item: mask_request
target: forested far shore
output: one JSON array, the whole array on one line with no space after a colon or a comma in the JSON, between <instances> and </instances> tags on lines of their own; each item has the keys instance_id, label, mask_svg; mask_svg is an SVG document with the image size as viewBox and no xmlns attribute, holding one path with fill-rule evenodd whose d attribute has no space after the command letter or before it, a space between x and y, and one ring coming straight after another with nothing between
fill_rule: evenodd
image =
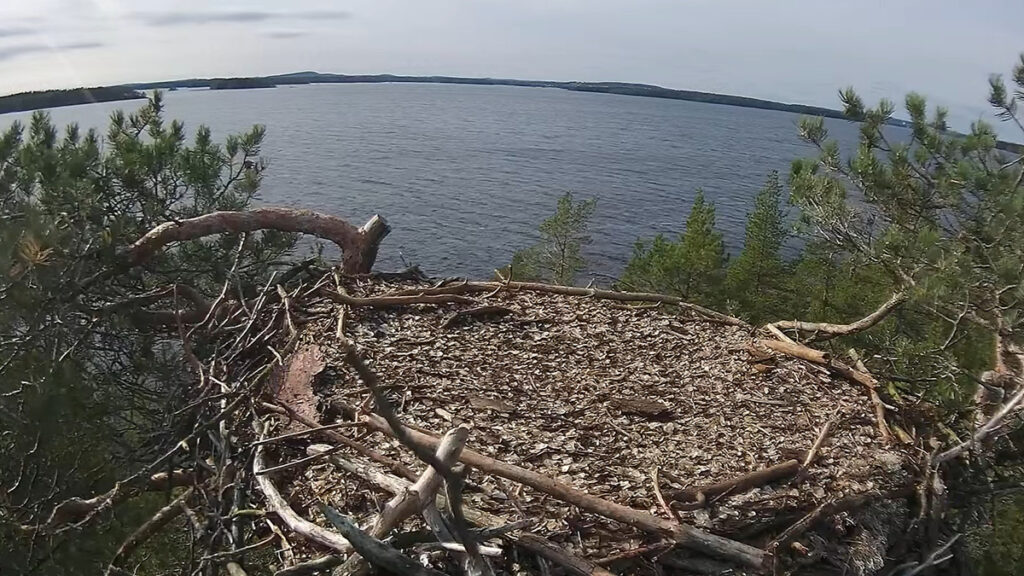
<instances>
[{"instance_id":1,"label":"forested far shore","mask_svg":"<svg viewBox=\"0 0 1024 576\"><path fill-rule=\"evenodd\" d=\"M135 89L125 86L82 88L60 90L34 91L0 97L0 114L84 104L137 99L145 99L145 94Z\"/></svg>"},{"instance_id":2,"label":"forested far shore","mask_svg":"<svg viewBox=\"0 0 1024 576\"><path fill-rule=\"evenodd\" d=\"M795 113L805 115L839 119L849 119L842 110L802 104L787 103L748 97L699 91L671 89L655 85L613 82L574 82L450 76L415 76L384 74L374 75L349 75L305 71L293 73L254 77L198 78L128 84L106 87L25 92L7 96L0 96L0 114L83 104L144 98L142 91L209 88L214 90L227 89L272 88L285 85L374 83L417 83L510 86L554 88L573 91L623 95L698 102ZM1024 151L1024 145L1012 142L997 141L996 148L1019 153ZM887 118L885 124L909 128L911 122L898 118Z\"/></svg>"}]
</instances>

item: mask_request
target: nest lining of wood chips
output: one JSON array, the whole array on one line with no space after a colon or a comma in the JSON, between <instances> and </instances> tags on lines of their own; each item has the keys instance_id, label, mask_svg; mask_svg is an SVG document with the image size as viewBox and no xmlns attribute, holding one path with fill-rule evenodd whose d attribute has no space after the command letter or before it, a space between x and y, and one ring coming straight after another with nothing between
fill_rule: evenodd
<instances>
[{"instance_id":1,"label":"nest lining of wood chips","mask_svg":"<svg viewBox=\"0 0 1024 576\"><path fill-rule=\"evenodd\" d=\"M487 303L512 309L512 313L454 317L464 304L420 305L387 309L348 307L344 330L379 376L403 422L440 434L462 423L472 428L467 448L548 476L591 494L662 516L667 515L654 495L652 471L658 470L662 492L710 485L794 459L802 460L826 422L833 424L814 462L798 475L738 493L720 495L694 510L685 501L672 504L682 521L705 530L762 544L808 511L828 500L900 488L912 483L911 454L880 441L866 390L809 363L755 349L750 331L657 307L625 305L601 299L520 291L502 291L487 297ZM526 517L537 520L532 530L584 558L600 559L658 540L620 523L588 513L512 481L472 471L464 503L512 521ZM338 417L333 405L370 406L369 391L361 384L335 344L338 305L325 298L305 306L331 312L305 326L298 350L313 350L318 357L312 388L317 420L326 423ZM315 503L325 501L365 524L391 496L322 460L280 486L294 504L316 518ZM390 437L343 430L365 444L420 471L422 464ZM351 295L377 295L410 288L408 283L367 282L349 286ZM301 441L278 453L282 461L300 457Z\"/></svg>"}]
</instances>

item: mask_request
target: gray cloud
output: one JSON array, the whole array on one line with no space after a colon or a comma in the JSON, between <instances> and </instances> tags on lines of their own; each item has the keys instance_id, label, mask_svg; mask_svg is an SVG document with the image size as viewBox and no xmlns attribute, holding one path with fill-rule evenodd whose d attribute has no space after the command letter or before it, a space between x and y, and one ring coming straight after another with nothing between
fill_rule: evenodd
<instances>
[{"instance_id":1,"label":"gray cloud","mask_svg":"<svg viewBox=\"0 0 1024 576\"><path fill-rule=\"evenodd\" d=\"M35 33L36 31L27 27L0 27L0 38L5 38L29 35Z\"/></svg>"},{"instance_id":2,"label":"gray cloud","mask_svg":"<svg viewBox=\"0 0 1024 576\"><path fill-rule=\"evenodd\" d=\"M80 42L66 43L53 47L57 50L81 50L99 48L105 46L104 43L96 41L82 41Z\"/></svg>"},{"instance_id":3,"label":"gray cloud","mask_svg":"<svg viewBox=\"0 0 1024 576\"><path fill-rule=\"evenodd\" d=\"M278 39L291 39L301 37L307 35L308 33L304 31L271 31L264 34L264 35L271 38Z\"/></svg>"},{"instance_id":4,"label":"gray cloud","mask_svg":"<svg viewBox=\"0 0 1024 576\"><path fill-rule=\"evenodd\" d=\"M18 57L23 55L37 53L69 51L91 49L103 47L104 43L92 41L83 41L56 45L32 44L24 44L0 47L0 62Z\"/></svg>"},{"instance_id":5,"label":"gray cloud","mask_svg":"<svg viewBox=\"0 0 1024 576\"><path fill-rule=\"evenodd\" d=\"M252 10L254 11L186 12L135 13L132 17L146 25L156 27L226 23L250 23L280 20L339 20L351 18L350 12L321 10L313 11L300 11L285 13Z\"/></svg>"}]
</instances>

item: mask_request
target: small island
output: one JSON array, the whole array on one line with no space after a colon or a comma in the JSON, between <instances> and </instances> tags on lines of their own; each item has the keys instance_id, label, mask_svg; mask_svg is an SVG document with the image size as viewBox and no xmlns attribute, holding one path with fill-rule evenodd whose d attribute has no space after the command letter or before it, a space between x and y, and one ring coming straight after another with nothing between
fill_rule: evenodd
<instances>
[{"instance_id":1,"label":"small island","mask_svg":"<svg viewBox=\"0 0 1024 576\"><path fill-rule=\"evenodd\" d=\"M267 78L261 77L242 77L238 78L232 78L214 79L209 82L209 89L214 90L249 89L262 88L275 88L276 84Z\"/></svg>"}]
</instances>

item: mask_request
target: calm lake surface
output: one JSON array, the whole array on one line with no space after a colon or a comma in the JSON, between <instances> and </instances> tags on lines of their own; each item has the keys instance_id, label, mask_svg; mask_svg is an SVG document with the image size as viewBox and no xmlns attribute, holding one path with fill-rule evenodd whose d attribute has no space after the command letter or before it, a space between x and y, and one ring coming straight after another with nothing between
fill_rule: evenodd
<instances>
[{"instance_id":1,"label":"calm lake surface","mask_svg":"<svg viewBox=\"0 0 1024 576\"><path fill-rule=\"evenodd\" d=\"M482 277L508 262L514 251L536 240L536 225L553 211L557 197L566 191L598 199L587 255L594 273L619 274L637 237L680 232L698 186L716 205L718 223L731 253L742 248L744 222L753 197L772 168L786 176L791 160L814 152L797 138L798 114L690 102L537 88L418 84L353 84L292 86L257 90L183 90L166 93L167 117L183 120L190 130L205 122L219 138L261 122L269 130L263 152L269 164L259 202L318 210L344 217L359 225L376 212L386 217L394 229L381 248L378 269L399 269L405 261L421 265L428 274ZM111 110L137 108L138 102L128 101L53 109L52 115L58 124L77 122L83 127L104 127ZM826 119L830 132L847 146L856 140L856 125ZM0 115L0 129L29 117L29 113Z\"/></svg>"}]
</instances>

